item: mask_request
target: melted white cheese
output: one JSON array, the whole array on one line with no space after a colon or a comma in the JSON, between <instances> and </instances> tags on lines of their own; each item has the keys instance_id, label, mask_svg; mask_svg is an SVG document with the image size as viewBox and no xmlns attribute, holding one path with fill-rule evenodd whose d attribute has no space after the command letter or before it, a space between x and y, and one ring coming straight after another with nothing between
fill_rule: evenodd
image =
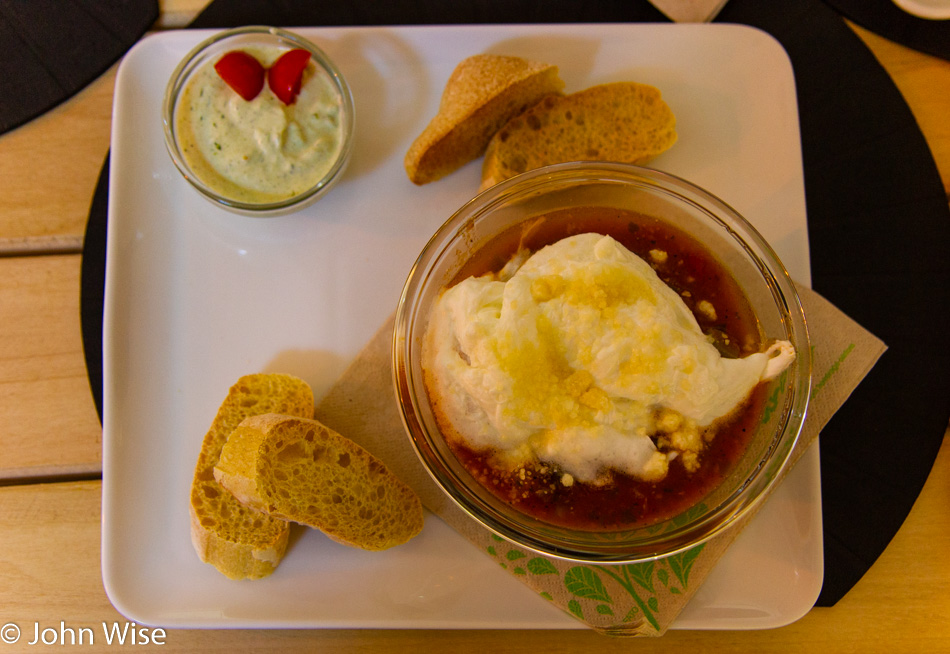
<instances>
[{"instance_id":1,"label":"melted white cheese","mask_svg":"<svg viewBox=\"0 0 950 654\"><path fill-rule=\"evenodd\" d=\"M706 426L734 410L763 378L777 374L791 363L795 351L785 341L773 348L781 353L773 359L771 350L739 359L724 359L703 333L684 301L656 275L651 266L611 238L592 233L564 239L535 253L505 282L490 277L470 278L446 290L435 304L424 347L424 363L440 406L461 437L475 450L492 448L514 465L537 459L557 464L579 481L597 481L605 469L615 469L643 479L656 480L665 476L670 456L658 451L650 435L657 433L658 408L678 412L694 428Z\"/></svg>"}]
</instances>

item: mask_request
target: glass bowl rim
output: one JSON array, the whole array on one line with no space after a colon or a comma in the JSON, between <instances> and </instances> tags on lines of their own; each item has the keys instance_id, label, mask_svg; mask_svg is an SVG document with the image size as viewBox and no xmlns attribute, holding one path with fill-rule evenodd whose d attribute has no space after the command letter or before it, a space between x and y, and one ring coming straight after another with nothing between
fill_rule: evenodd
<instances>
[{"instance_id":1,"label":"glass bowl rim","mask_svg":"<svg viewBox=\"0 0 950 654\"><path fill-rule=\"evenodd\" d=\"M564 560L586 563L634 563L659 559L685 551L710 540L732 527L761 504L788 470L791 455L801 435L811 391L811 351L806 318L794 283L775 252L756 229L738 212L712 193L681 177L639 165L608 162L565 162L532 170L502 182L480 193L459 208L434 232L411 267L397 305L391 346L394 392L406 434L422 465L435 483L457 507L492 533L530 551ZM525 195L578 176L594 183L614 176L640 180L698 208L715 219L755 262L772 294L787 334L794 339L797 353L784 410L778 427L762 457L749 474L716 508L697 521L688 522L673 533L675 538L660 541L651 551L631 554L618 547L599 550L555 543L551 540L528 535L518 530L517 520L497 520L492 511L484 509L478 499L473 503L470 497L478 494L443 479L429 460L423 446L430 437L416 403L421 401L413 391L410 352L414 321L419 319L411 302L413 291L420 291L433 267L469 224L519 193ZM719 212L725 215L746 233L738 234L718 217ZM750 239L762 255L750 250L746 239ZM702 203L708 203L715 215Z\"/></svg>"}]
</instances>

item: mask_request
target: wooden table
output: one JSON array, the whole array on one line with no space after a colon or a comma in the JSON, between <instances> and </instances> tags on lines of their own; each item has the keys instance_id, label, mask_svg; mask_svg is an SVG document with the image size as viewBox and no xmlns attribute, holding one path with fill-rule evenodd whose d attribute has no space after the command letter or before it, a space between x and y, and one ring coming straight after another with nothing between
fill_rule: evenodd
<instances>
[{"instance_id":1,"label":"wooden table","mask_svg":"<svg viewBox=\"0 0 950 654\"><path fill-rule=\"evenodd\" d=\"M101 623L125 622L105 597L100 574L101 429L87 382L79 323L79 287L83 234L95 183L108 148L114 68L71 100L0 139L0 185L4 189L0 214L0 447L0 626L15 622L31 640L35 622L43 627L100 628ZM814 651L950 651L950 439L947 435L927 483L907 520L883 555L850 593L833 608L815 608L799 621L781 629L747 632L672 631L660 639L632 642L611 640L586 631L381 631L373 630L243 631L168 631L163 646L166 651L409 651L421 650L558 652L597 647L601 651ZM912 109L937 161L945 190L950 191L950 63L918 53L855 27L897 84ZM207 0L165 0L156 30L184 25ZM0 643L0 652L18 650Z\"/></svg>"}]
</instances>

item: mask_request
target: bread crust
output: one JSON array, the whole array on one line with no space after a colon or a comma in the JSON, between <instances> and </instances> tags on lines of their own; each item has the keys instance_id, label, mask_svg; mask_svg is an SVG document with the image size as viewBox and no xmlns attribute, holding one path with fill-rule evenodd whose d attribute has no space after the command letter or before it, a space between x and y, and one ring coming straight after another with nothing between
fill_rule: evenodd
<instances>
[{"instance_id":1,"label":"bread crust","mask_svg":"<svg viewBox=\"0 0 950 654\"><path fill-rule=\"evenodd\" d=\"M283 415L269 414L246 418L228 440L214 473L220 484L251 506L262 510L270 516L303 524L320 530L337 542L368 550L383 550L406 542L420 532L424 521L422 506L416 493L367 450L317 421Z\"/></svg>"},{"instance_id":2,"label":"bread crust","mask_svg":"<svg viewBox=\"0 0 950 654\"><path fill-rule=\"evenodd\" d=\"M408 150L404 164L409 180L419 185L440 179L481 155L494 134L511 118L534 104L544 96L562 91L564 85L555 66L514 57L480 54L465 59L455 68L444 89L438 112Z\"/></svg>"},{"instance_id":3,"label":"bread crust","mask_svg":"<svg viewBox=\"0 0 950 654\"><path fill-rule=\"evenodd\" d=\"M482 171L482 190L523 172L551 164L574 161L609 161L636 164L646 163L674 145L677 139L675 115L655 87L634 82L617 82L594 86L566 96L548 96L526 111L514 117L494 135L486 150Z\"/></svg>"},{"instance_id":4,"label":"bread crust","mask_svg":"<svg viewBox=\"0 0 950 654\"><path fill-rule=\"evenodd\" d=\"M214 566L224 575L233 579L257 579L271 574L286 550L290 527L286 521L261 514L241 504L214 479L213 469L231 432L248 416L275 411L307 417L313 416L313 393L305 381L289 375L275 374L255 374L241 377L229 390L202 442L202 447L197 461L190 494L191 537L193 545L200 559Z\"/></svg>"}]
</instances>

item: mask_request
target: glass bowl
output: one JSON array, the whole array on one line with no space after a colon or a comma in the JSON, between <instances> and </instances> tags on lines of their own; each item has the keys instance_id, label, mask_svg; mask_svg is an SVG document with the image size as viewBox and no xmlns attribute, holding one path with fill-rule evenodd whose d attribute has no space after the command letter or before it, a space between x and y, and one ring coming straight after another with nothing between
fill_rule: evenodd
<instances>
[{"instance_id":1,"label":"glass bowl","mask_svg":"<svg viewBox=\"0 0 950 654\"><path fill-rule=\"evenodd\" d=\"M238 214L265 217L285 214L307 207L326 193L342 176L352 152L355 115L351 92L342 74L326 54L310 41L288 31L269 26L248 26L218 33L199 44L183 58L171 76L165 92L162 109L166 147L172 160L185 179L205 198L220 207ZM329 128L337 140L337 145L321 162L305 161L296 154L288 156L284 171L293 163L299 170L306 170L303 189L265 194L249 187L247 174L237 182L207 163L214 154L209 155L211 144L188 125L186 100L189 84L230 51L239 50L261 53L274 59L278 53L299 48L311 54L308 77L312 81L320 77L327 85L325 104L331 107ZM221 111L230 117L235 110L247 110L247 114L237 121L241 126L259 124L263 120L273 121L275 114L265 115L258 106L270 92L265 74L264 86L253 105L232 91L217 77L204 85L220 93L227 93L228 104ZM289 126L282 134L269 136L267 140L289 142L291 130ZM271 175L278 167L273 160L267 160L264 175ZM296 132L305 136L315 128L307 124ZM291 107L299 103L305 93L301 92ZM280 102L275 97L268 99L275 105ZM214 145L221 150L216 134ZM266 70L272 62L262 61ZM193 141L192 148L185 145L187 140Z\"/></svg>"},{"instance_id":2,"label":"glass bowl","mask_svg":"<svg viewBox=\"0 0 950 654\"><path fill-rule=\"evenodd\" d=\"M412 267L397 307L393 345L393 372L397 398L406 430L423 465L440 488L470 516L496 534L531 551L570 560L607 563L628 563L668 556L702 543L732 526L761 502L782 474L802 427L811 386L811 357L805 319L795 287L775 253L750 224L724 202L691 183L662 172L626 164L577 162L549 166L522 174L490 188L460 208L432 237ZM476 251L502 231L555 210L592 206L633 210L684 231L705 246L734 279L751 304L763 343L789 340L797 352L795 362L763 389L766 404L745 450L719 484L693 504L657 522L618 529L575 528L555 525L517 510L478 483L452 451L441 432L426 388L422 364L422 344L432 304Z\"/></svg>"}]
</instances>

